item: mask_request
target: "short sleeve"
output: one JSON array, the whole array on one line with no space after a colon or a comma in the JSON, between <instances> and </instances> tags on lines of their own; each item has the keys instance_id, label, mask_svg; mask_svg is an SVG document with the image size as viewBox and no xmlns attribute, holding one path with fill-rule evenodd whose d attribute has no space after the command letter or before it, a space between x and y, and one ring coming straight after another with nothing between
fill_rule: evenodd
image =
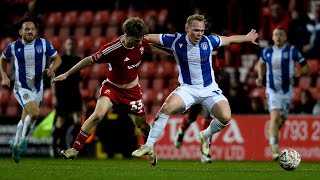
<instances>
[{"instance_id":1,"label":"short sleeve","mask_svg":"<svg viewBox=\"0 0 320 180\"><path fill-rule=\"evenodd\" d=\"M213 48L220 47L222 42L221 39L221 37L216 35L211 35L209 36L208 37L208 38L210 42L213 47Z\"/></svg>"},{"instance_id":2,"label":"short sleeve","mask_svg":"<svg viewBox=\"0 0 320 180\"><path fill-rule=\"evenodd\" d=\"M45 40L46 46L46 54L50 57L51 57L57 54L57 51L56 50L48 40Z\"/></svg>"},{"instance_id":3,"label":"short sleeve","mask_svg":"<svg viewBox=\"0 0 320 180\"><path fill-rule=\"evenodd\" d=\"M174 33L176 34L162 34L158 35L160 36L160 41L161 45L165 46L166 47L171 48L172 45L175 40L179 37L179 33Z\"/></svg>"},{"instance_id":4,"label":"short sleeve","mask_svg":"<svg viewBox=\"0 0 320 180\"><path fill-rule=\"evenodd\" d=\"M12 44L14 43L9 43L3 52L2 55L5 59L10 59L12 55Z\"/></svg>"}]
</instances>

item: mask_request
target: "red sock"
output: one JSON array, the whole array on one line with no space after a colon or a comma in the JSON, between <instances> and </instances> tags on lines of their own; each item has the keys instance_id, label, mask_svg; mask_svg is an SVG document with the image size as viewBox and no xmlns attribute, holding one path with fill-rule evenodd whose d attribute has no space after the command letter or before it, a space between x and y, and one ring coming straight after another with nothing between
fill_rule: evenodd
<instances>
[{"instance_id":1,"label":"red sock","mask_svg":"<svg viewBox=\"0 0 320 180\"><path fill-rule=\"evenodd\" d=\"M74 146L72 147L78 151L80 151L83 147L85 143L85 142L88 138L90 135L89 135L83 131L81 129L73 145Z\"/></svg>"},{"instance_id":2,"label":"red sock","mask_svg":"<svg viewBox=\"0 0 320 180\"><path fill-rule=\"evenodd\" d=\"M205 118L203 125L203 126L202 130L207 129L205 128L209 127L210 124L212 120L213 119L209 116L208 118Z\"/></svg>"},{"instance_id":3,"label":"red sock","mask_svg":"<svg viewBox=\"0 0 320 180\"><path fill-rule=\"evenodd\" d=\"M190 125L191 124L186 117L182 119L184 120L183 121L181 127L182 131L186 131Z\"/></svg>"}]
</instances>

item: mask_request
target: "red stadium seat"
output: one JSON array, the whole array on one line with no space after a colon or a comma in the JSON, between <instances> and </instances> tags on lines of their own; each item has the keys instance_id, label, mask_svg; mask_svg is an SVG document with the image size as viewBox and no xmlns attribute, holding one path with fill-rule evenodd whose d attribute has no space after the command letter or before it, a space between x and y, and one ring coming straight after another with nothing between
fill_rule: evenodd
<instances>
[{"instance_id":1,"label":"red stadium seat","mask_svg":"<svg viewBox=\"0 0 320 180\"><path fill-rule=\"evenodd\" d=\"M6 48L8 44L14 40L14 39L10 37L7 37L0 40L0 50L2 51Z\"/></svg>"},{"instance_id":2,"label":"red stadium seat","mask_svg":"<svg viewBox=\"0 0 320 180\"><path fill-rule=\"evenodd\" d=\"M88 34L94 38L98 38L102 36L102 28L99 26L93 26L92 28L91 26L90 33Z\"/></svg>"},{"instance_id":3,"label":"red stadium seat","mask_svg":"<svg viewBox=\"0 0 320 180\"><path fill-rule=\"evenodd\" d=\"M154 96L153 98L153 93L152 89L142 89L142 91L143 101L145 105L149 105L152 104L153 100Z\"/></svg>"},{"instance_id":4,"label":"red stadium seat","mask_svg":"<svg viewBox=\"0 0 320 180\"><path fill-rule=\"evenodd\" d=\"M53 98L52 100L53 97L51 89L49 88L50 89L45 89L43 95L42 105L50 107L52 107L52 102Z\"/></svg>"},{"instance_id":5,"label":"red stadium seat","mask_svg":"<svg viewBox=\"0 0 320 180\"><path fill-rule=\"evenodd\" d=\"M85 11L81 12L78 18L77 25L80 26L86 26L86 27L91 25L94 17L94 13L92 11L88 10L89 11Z\"/></svg>"},{"instance_id":6,"label":"red stadium seat","mask_svg":"<svg viewBox=\"0 0 320 180\"><path fill-rule=\"evenodd\" d=\"M116 38L118 37L118 26L112 25L111 25L107 27L106 30L106 36L105 36L107 40L107 42L111 42L112 41Z\"/></svg>"},{"instance_id":7,"label":"red stadium seat","mask_svg":"<svg viewBox=\"0 0 320 180\"><path fill-rule=\"evenodd\" d=\"M160 109L161 107L161 105L153 105L151 106L151 110L150 114L152 115L156 115Z\"/></svg>"},{"instance_id":8,"label":"red stadium seat","mask_svg":"<svg viewBox=\"0 0 320 180\"><path fill-rule=\"evenodd\" d=\"M149 79L148 79L143 78L139 80L139 83L141 87L142 91L149 88Z\"/></svg>"},{"instance_id":9,"label":"red stadium seat","mask_svg":"<svg viewBox=\"0 0 320 180\"><path fill-rule=\"evenodd\" d=\"M153 95L154 93L153 104L156 105L162 105L166 98L167 98L171 91L168 89L163 89L160 91L154 91Z\"/></svg>"},{"instance_id":10,"label":"red stadium seat","mask_svg":"<svg viewBox=\"0 0 320 180\"><path fill-rule=\"evenodd\" d=\"M44 30L43 36L45 37L43 38L50 38L54 36L55 36L55 28L53 27L46 27Z\"/></svg>"},{"instance_id":11,"label":"red stadium seat","mask_svg":"<svg viewBox=\"0 0 320 180\"><path fill-rule=\"evenodd\" d=\"M306 90L310 88L311 84L311 77L309 76L302 76L299 78L299 82L298 86L303 90Z\"/></svg>"},{"instance_id":12,"label":"red stadium seat","mask_svg":"<svg viewBox=\"0 0 320 180\"><path fill-rule=\"evenodd\" d=\"M68 11L70 12L66 12L63 19L62 24L63 26L67 26L72 27L70 26L75 26L78 20L78 15L77 11Z\"/></svg>"},{"instance_id":13,"label":"red stadium seat","mask_svg":"<svg viewBox=\"0 0 320 180\"><path fill-rule=\"evenodd\" d=\"M158 14L158 24L161 26L163 26L167 20L168 16L168 10L166 9L162 9Z\"/></svg>"},{"instance_id":14,"label":"red stadium seat","mask_svg":"<svg viewBox=\"0 0 320 180\"><path fill-rule=\"evenodd\" d=\"M94 64L91 69L90 78L93 79L104 80L106 77L106 69L108 68L108 64L104 63L102 64Z\"/></svg>"},{"instance_id":15,"label":"red stadium seat","mask_svg":"<svg viewBox=\"0 0 320 180\"><path fill-rule=\"evenodd\" d=\"M155 73L155 68L156 68L154 63L153 62L143 61L141 65L140 66L139 76L142 78L153 78Z\"/></svg>"},{"instance_id":16,"label":"red stadium seat","mask_svg":"<svg viewBox=\"0 0 320 180\"><path fill-rule=\"evenodd\" d=\"M94 16L93 19L93 25L106 26L108 23L110 14L109 11L105 10L101 11L97 11Z\"/></svg>"},{"instance_id":17,"label":"red stadium seat","mask_svg":"<svg viewBox=\"0 0 320 180\"><path fill-rule=\"evenodd\" d=\"M8 106L6 110L5 115L13 117L16 117L18 112L18 107L16 106Z\"/></svg>"},{"instance_id":18,"label":"red stadium seat","mask_svg":"<svg viewBox=\"0 0 320 180\"><path fill-rule=\"evenodd\" d=\"M77 26L75 29L74 33L74 37L77 39L81 38L85 36L86 36L86 27L82 26Z\"/></svg>"},{"instance_id":19,"label":"red stadium seat","mask_svg":"<svg viewBox=\"0 0 320 180\"><path fill-rule=\"evenodd\" d=\"M316 88L310 88L309 90L312 95L313 99L318 100L320 99L320 89Z\"/></svg>"},{"instance_id":20,"label":"red stadium seat","mask_svg":"<svg viewBox=\"0 0 320 180\"><path fill-rule=\"evenodd\" d=\"M68 27L60 27L59 31L59 35L57 36L59 36L61 41L63 42L68 38L70 37L71 33L70 32L70 28Z\"/></svg>"},{"instance_id":21,"label":"red stadium seat","mask_svg":"<svg viewBox=\"0 0 320 180\"><path fill-rule=\"evenodd\" d=\"M169 85L168 89L171 91L172 91L178 87L180 85L177 79L178 78L171 78L169 81Z\"/></svg>"},{"instance_id":22,"label":"red stadium seat","mask_svg":"<svg viewBox=\"0 0 320 180\"><path fill-rule=\"evenodd\" d=\"M61 12L51 12L48 16L45 22L47 27L52 27L50 26L56 27L60 26L62 24L63 18L63 13Z\"/></svg>"},{"instance_id":23,"label":"red stadium seat","mask_svg":"<svg viewBox=\"0 0 320 180\"><path fill-rule=\"evenodd\" d=\"M153 79L152 84L152 89L155 91L161 91L164 87L164 79L160 78L155 78L157 79Z\"/></svg>"},{"instance_id":24,"label":"red stadium seat","mask_svg":"<svg viewBox=\"0 0 320 180\"><path fill-rule=\"evenodd\" d=\"M77 38L78 42L78 46L79 50L85 52L90 51L90 50L92 46L92 41L93 41L91 36L83 36L85 37L81 37Z\"/></svg>"},{"instance_id":25,"label":"red stadium seat","mask_svg":"<svg viewBox=\"0 0 320 180\"><path fill-rule=\"evenodd\" d=\"M122 22L126 19L126 15L125 11L121 10L114 10L111 14L111 16L109 20L109 24L112 25L118 25L122 24Z\"/></svg>"},{"instance_id":26,"label":"red stadium seat","mask_svg":"<svg viewBox=\"0 0 320 180\"><path fill-rule=\"evenodd\" d=\"M310 69L310 73L313 74L318 74L320 70L320 59L308 59L307 61L309 65Z\"/></svg>"},{"instance_id":27,"label":"red stadium seat","mask_svg":"<svg viewBox=\"0 0 320 180\"><path fill-rule=\"evenodd\" d=\"M107 43L107 41L106 37L102 36L96 38L95 37L92 45L91 52L92 54L98 51L103 45Z\"/></svg>"}]
</instances>

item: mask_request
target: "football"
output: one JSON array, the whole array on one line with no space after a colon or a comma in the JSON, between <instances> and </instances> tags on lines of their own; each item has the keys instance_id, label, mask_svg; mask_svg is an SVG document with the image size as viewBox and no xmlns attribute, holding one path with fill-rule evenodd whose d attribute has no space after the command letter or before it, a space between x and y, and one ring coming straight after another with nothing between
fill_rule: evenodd
<instances>
[{"instance_id":1,"label":"football","mask_svg":"<svg viewBox=\"0 0 320 180\"><path fill-rule=\"evenodd\" d=\"M300 165L301 159L300 155L296 150L292 149L284 149L280 154L278 161L281 167L285 170L290 171L294 170Z\"/></svg>"}]
</instances>

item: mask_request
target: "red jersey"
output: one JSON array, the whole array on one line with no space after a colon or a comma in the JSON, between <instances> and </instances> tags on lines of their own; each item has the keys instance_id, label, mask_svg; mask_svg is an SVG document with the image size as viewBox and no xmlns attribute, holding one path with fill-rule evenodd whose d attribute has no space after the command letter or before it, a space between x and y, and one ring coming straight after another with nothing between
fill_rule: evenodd
<instances>
[{"instance_id":1,"label":"red jersey","mask_svg":"<svg viewBox=\"0 0 320 180\"><path fill-rule=\"evenodd\" d=\"M120 37L115 40L102 46L100 50L91 56L91 57L95 63L108 63L107 78L112 82L121 85L130 83L135 80L138 75L139 68L145 49L149 48L148 41L144 38L142 39L142 43L134 47L130 48L126 48L120 41L121 37Z\"/></svg>"}]
</instances>

